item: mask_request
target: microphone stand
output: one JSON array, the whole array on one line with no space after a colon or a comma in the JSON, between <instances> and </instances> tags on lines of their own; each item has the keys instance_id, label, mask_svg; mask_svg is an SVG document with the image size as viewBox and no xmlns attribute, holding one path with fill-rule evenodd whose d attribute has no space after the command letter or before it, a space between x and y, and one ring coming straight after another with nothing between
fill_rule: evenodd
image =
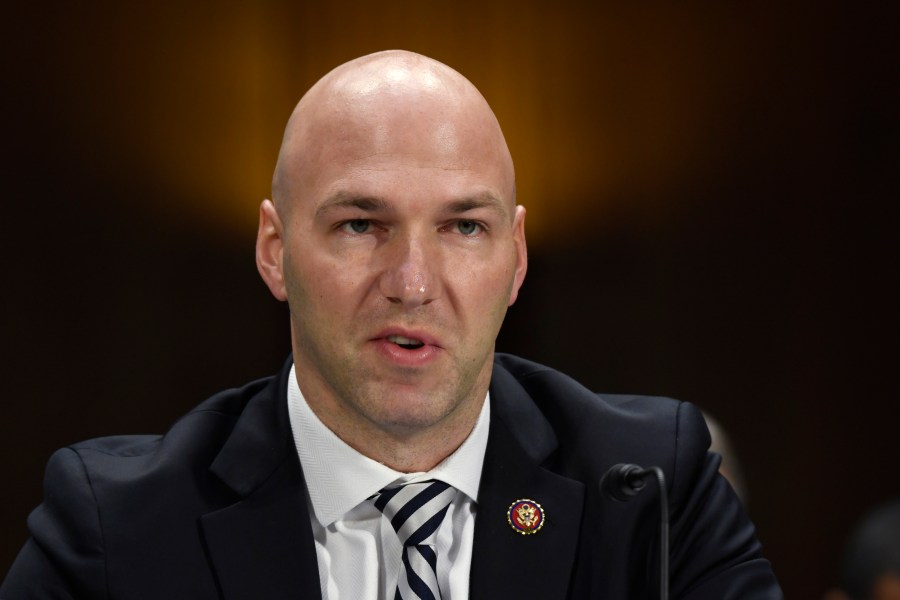
<instances>
[{"instance_id":1,"label":"microphone stand","mask_svg":"<svg viewBox=\"0 0 900 600\"><path fill-rule=\"evenodd\" d=\"M617 501L626 501L641 492L646 486L646 479L652 476L657 480L660 516L659 543L660 581L660 589L659 596L660 600L668 600L669 594L669 521L667 491L664 473L661 468L655 466L645 469L639 466L631 464L617 464L608 470L606 474L600 479L600 488L603 493Z\"/></svg>"}]
</instances>

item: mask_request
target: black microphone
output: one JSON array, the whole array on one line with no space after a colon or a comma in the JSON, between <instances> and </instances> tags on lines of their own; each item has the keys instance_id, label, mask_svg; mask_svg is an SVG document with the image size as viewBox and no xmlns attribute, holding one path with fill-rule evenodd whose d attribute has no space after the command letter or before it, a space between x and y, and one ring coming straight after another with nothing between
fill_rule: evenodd
<instances>
[{"instance_id":1,"label":"black microphone","mask_svg":"<svg viewBox=\"0 0 900 600\"><path fill-rule=\"evenodd\" d=\"M608 470L600 480L600 488L602 493L617 501L624 502L635 496L645 488L646 484L644 478L645 470L636 465L620 463L614 466Z\"/></svg>"},{"instance_id":2,"label":"black microphone","mask_svg":"<svg viewBox=\"0 0 900 600\"><path fill-rule=\"evenodd\" d=\"M646 488L646 479L654 476L658 485L658 493L660 505L660 529L659 533L660 543L660 600L668 600L669 575L668 577L669 523L667 493L664 472L658 467L652 467L645 469L637 465L621 463L613 466L600 479L599 485L601 493L615 501L624 502L634 497Z\"/></svg>"}]
</instances>

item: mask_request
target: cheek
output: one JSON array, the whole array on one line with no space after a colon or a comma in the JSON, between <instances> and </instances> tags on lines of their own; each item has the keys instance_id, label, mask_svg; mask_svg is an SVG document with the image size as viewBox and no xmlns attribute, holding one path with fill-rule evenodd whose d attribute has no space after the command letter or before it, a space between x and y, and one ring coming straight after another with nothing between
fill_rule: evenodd
<instances>
[{"instance_id":1,"label":"cheek","mask_svg":"<svg viewBox=\"0 0 900 600\"><path fill-rule=\"evenodd\" d=\"M502 320L507 308L513 282L514 266L501 260L493 262L484 262L475 267L470 263L453 270L457 289L464 298L470 312L475 315L480 315L479 320L492 322Z\"/></svg>"},{"instance_id":2,"label":"cheek","mask_svg":"<svg viewBox=\"0 0 900 600\"><path fill-rule=\"evenodd\" d=\"M338 317L342 310L358 304L360 294L365 283L365 268L357 257L350 257L326 253L320 248L301 246L294 249L286 258L286 283L288 288L289 300L293 308L304 313L328 314Z\"/></svg>"}]
</instances>

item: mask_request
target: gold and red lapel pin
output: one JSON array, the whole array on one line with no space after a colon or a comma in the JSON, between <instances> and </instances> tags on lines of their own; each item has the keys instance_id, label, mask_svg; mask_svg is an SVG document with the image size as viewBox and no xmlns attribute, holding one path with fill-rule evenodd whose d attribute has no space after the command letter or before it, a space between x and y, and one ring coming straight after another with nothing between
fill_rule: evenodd
<instances>
[{"instance_id":1,"label":"gold and red lapel pin","mask_svg":"<svg viewBox=\"0 0 900 600\"><path fill-rule=\"evenodd\" d=\"M530 499L519 499L512 503L507 512L507 519L509 524L513 530L523 535L528 535L533 534L540 530L544 525L545 515L544 511L540 504Z\"/></svg>"}]
</instances>

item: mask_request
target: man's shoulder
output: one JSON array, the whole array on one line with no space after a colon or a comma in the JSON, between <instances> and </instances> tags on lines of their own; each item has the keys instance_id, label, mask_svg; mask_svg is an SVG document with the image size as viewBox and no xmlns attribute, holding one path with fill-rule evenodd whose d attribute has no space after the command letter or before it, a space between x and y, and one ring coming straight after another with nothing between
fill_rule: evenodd
<instances>
[{"instance_id":1,"label":"man's shoulder","mask_svg":"<svg viewBox=\"0 0 900 600\"><path fill-rule=\"evenodd\" d=\"M543 408L557 407L564 410L583 411L611 416L675 414L683 402L668 397L635 394L605 393L592 391L570 376L551 367L510 354L495 353L495 368L500 366L501 372L494 371L501 379L506 375L511 376L536 403Z\"/></svg>"},{"instance_id":2,"label":"man's shoulder","mask_svg":"<svg viewBox=\"0 0 900 600\"><path fill-rule=\"evenodd\" d=\"M541 432L542 438L551 437L571 460L586 460L601 470L616 462L633 462L643 464L669 463L675 454L701 461L710 442L701 412L688 402L657 396L595 393L572 378L552 368L511 355L498 353L495 360L494 379L492 383L492 405L500 419L517 426L525 422L531 432Z\"/></svg>"},{"instance_id":3,"label":"man's shoulder","mask_svg":"<svg viewBox=\"0 0 900 600\"><path fill-rule=\"evenodd\" d=\"M177 420L166 433L149 435L114 435L89 439L72 444L58 451L57 455L74 454L84 466L89 475L99 476L108 473L117 478L140 476L150 470L157 472L172 468L188 468L197 461L210 462L227 438L250 401L272 384L274 376L252 381L240 387L223 390L208 398Z\"/></svg>"}]
</instances>

